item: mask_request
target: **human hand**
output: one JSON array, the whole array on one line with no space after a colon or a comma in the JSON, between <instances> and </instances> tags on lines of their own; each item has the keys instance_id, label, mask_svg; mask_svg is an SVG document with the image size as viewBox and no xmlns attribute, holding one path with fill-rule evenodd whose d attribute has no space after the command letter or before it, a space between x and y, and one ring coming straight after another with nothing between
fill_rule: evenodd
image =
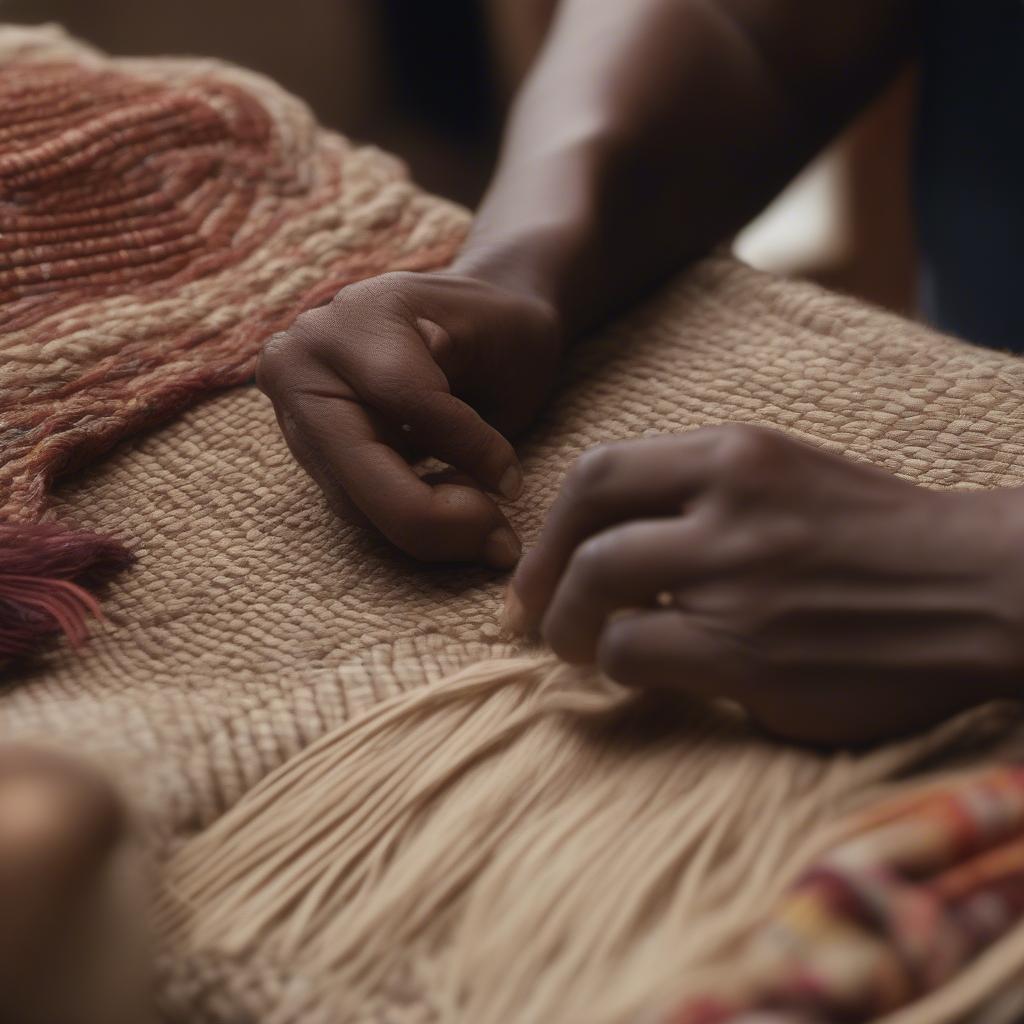
<instances>
[{"instance_id":1,"label":"human hand","mask_svg":"<svg viewBox=\"0 0 1024 1024\"><path fill-rule=\"evenodd\" d=\"M584 454L572 468L537 544L523 558L509 590L505 620L518 633L538 628L555 653L571 663L596 663L607 676L631 687L674 689L737 700L766 728L787 738L826 743L861 742L912 729L984 700L1019 694L1024 670L1024 496L1018 491L937 492L919 488L871 467L836 457L771 430L727 425L680 435L606 446Z\"/></svg>"},{"instance_id":2,"label":"human hand","mask_svg":"<svg viewBox=\"0 0 1024 1024\"><path fill-rule=\"evenodd\" d=\"M344 288L331 303L300 315L289 330L272 338L263 349L257 368L257 384L272 399L279 423L292 453L320 486L334 510L348 520L375 527L403 551L425 561L480 561L497 568L511 568L519 558L519 540L487 490L509 499L519 495L522 472L509 440L531 423L553 383L560 353L559 321L552 307L540 300L477 279L446 273L421 274L400 272L382 275ZM433 480L419 477L411 464L432 455L459 471Z\"/></svg>"}]
</instances>

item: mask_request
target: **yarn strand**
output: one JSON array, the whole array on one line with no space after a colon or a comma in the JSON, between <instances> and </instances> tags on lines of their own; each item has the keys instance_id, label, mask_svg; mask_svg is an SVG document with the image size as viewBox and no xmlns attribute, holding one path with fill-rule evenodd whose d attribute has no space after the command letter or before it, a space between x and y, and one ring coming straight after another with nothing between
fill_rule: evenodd
<instances>
[{"instance_id":1,"label":"yarn strand","mask_svg":"<svg viewBox=\"0 0 1024 1024\"><path fill-rule=\"evenodd\" d=\"M0 660L32 652L42 638L63 633L73 645L80 645L87 636L87 619L102 619L99 603L92 590L132 563L133 557L118 540L89 533L70 531L52 524L0 524Z\"/></svg>"},{"instance_id":2,"label":"yarn strand","mask_svg":"<svg viewBox=\"0 0 1024 1024\"><path fill-rule=\"evenodd\" d=\"M842 814L905 787L904 777L941 751L949 768L960 745L986 737L992 718L970 714L927 735L871 752L828 755L790 748L756 736L734 708L647 701L545 655L480 663L426 690L388 701L292 758L170 863L158 923L172 945L190 954L263 955L308 966L343 1019L359 1020L399 980L441 973L438 1012L442 1021L486 1024L585 1019L613 1024L674 1000L727 956L788 883L830 840L829 826Z\"/></svg>"}]
</instances>

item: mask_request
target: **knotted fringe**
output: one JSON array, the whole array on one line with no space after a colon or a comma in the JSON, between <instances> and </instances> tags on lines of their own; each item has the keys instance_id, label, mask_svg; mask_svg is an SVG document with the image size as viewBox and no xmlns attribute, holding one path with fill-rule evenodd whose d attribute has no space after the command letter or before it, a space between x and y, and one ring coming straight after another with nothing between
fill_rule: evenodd
<instances>
[{"instance_id":1,"label":"knotted fringe","mask_svg":"<svg viewBox=\"0 0 1024 1024\"><path fill-rule=\"evenodd\" d=\"M99 603L89 590L100 585L132 563L132 555L115 539L85 532L76 532L54 524L24 524L0 522L0 659L31 653L49 637L62 631L75 646L87 638L89 616L102 618Z\"/></svg>"},{"instance_id":2,"label":"knotted fringe","mask_svg":"<svg viewBox=\"0 0 1024 1024\"><path fill-rule=\"evenodd\" d=\"M491 1024L635 1020L638 1013L672 1004L738 942L788 883L832 837L822 825L901 786L899 779L934 755L1005 735L1006 717L978 711L922 737L863 754L823 755L773 744L751 733L739 713L724 709L639 699L591 675L540 656L479 664L435 686L388 702L318 742L282 767L171 862L158 924L173 946L189 954L257 955L288 966L299 977L328 979L323 994L339 1021L393 1019L373 1016L408 979L440 978L428 994L441 1019Z\"/></svg>"}]
</instances>

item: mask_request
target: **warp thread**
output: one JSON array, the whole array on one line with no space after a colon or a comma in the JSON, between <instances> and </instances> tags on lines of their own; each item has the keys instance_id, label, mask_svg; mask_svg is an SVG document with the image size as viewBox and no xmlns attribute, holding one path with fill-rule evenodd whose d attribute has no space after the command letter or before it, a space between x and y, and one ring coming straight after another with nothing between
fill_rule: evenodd
<instances>
[{"instance_id":1,"label":"warp thread","mask_svg":"<svg viewBox=\"0 0 1024 1024\"><path fill-rule=\"evenodd\" d=\"M341 1020L368 1020L398 980L441 975L440 1018L483 1023L557 1021L620 1022L673 1002L736 945L782 890L827 844L825 823L906 785L902 778L940 752L948 770L960 745L991 747L1016 718L987 710L970 714L927 735L872 752L829 756L778 745L753 733L736 708L639 698L593 675L542 656L482 663L424 691L388 701L294 757L181 852L169 865L159 924L173 946L195 953L269 957L318 979Z\"/></svg>"}]
</instances>

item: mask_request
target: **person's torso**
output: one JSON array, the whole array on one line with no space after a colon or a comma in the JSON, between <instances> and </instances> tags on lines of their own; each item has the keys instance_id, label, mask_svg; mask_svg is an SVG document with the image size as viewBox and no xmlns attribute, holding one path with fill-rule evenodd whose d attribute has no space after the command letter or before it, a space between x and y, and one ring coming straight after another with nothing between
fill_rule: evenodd
<instances>
[{"instance_id":1,"label":"person's torso","mask_svg":"<svg viewBox=\"0 0 1024 1024\"><path fill-rule=\"evenodd\" d=\"M932 0L927 4L928 18L916 160L916 210L922 262L922 302L925 315L935 326L981 344L1024 351L1024 132L1020 129L1024 97L1024 0Z\"/></svg>"}]
</instances>

